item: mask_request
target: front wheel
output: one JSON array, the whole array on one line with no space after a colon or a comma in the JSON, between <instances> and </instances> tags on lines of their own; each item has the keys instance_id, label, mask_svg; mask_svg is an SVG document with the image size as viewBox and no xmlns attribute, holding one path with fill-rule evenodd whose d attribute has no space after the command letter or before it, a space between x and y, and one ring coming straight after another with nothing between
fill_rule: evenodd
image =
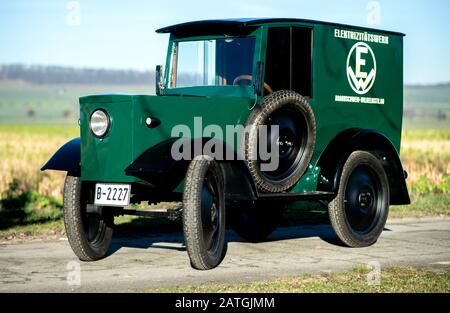
<instances>
[{"instance_id":1,"label":"front wheel","mask_svg":"<svg viewBox=\"0 0 450 313\"><path fill-rule=\"evenodd\" d=\"M363 151L355 151L349 157L344 165L340 181L339 190L336 197L329 205L329 215L332 226L340 240L349 247L362 247L369 246L376 242L383 230L388 216L389 200L390 199L388 181L384 168L376 157L370 153Z\"/></svg>"},{"instance_id":2,"label":"front wheel","mask_svg":"<svg viewBox=\"0 0 450 313\"><path fill-rule=\"evenodd\" d=\"M67 175L64 188L64 203L63 207L64 213L64 221L66 232L70 246L78 258L83 261L94 261L103 258L107 252L112 240L113 228L113 215L108 212L98 213L91 213L87 211L87 205L90 203L91 195L89 188L83 183L79 177Z\"/></svg>"},{"instance_id":3,"label":"front wheel","mask_svg":"<svg viewBox=\"0 0 450 313\"><path fill-rule=\"evenodd\" d=\"M224 238L225 236L225 223L224 178L221 167L218 163L208 156L201 155L193 159L187 171L183 196L183 228L187 250L190 258L191 264L195 269L204 270L211 269L219 265L225 255L226 249Z\"/></svg>"}]
</instances>

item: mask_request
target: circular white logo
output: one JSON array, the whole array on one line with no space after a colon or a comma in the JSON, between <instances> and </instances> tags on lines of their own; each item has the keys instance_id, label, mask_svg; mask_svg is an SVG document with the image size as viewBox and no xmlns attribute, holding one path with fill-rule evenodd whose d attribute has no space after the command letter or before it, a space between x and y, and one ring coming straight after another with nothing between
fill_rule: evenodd
<instances>
[{"instance_id":1,"label":"circular white logo","mask_svg":"<svg viewBox=\"0 0 450 313\"><path fill-rule=\"evenodd\" d=\"M358 42L351 48L347 58L347 65L346 63L347 75L348 81L352 89L358 94L362 95L367 93L372 87L375 81L376 75L376 61L375 56L370 46L363 42Z\"/></svg>"}]
</instances>

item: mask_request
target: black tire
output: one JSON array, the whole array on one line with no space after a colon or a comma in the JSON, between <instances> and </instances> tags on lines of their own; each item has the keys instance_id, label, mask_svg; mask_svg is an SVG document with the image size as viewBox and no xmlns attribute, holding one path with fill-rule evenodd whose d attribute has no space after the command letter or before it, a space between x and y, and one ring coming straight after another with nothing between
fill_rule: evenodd
<instances>
[{"instance_id":1,"label":"black tire","mask_svg":"<svg viewBox=\"0 0 450 313\"><path fill-rule=\"evenodd\" d=\"M211 269L219 265L223 259L226 253L225 236L225 207L224 184L224 176L221 168L218 163L208 156L202 155L193 159L188 168L185 181L185 186L183 194L183 228L186 245L192 267L199 270L206 270Z\"/></svg>"},{"instance_id":2,"label":"black tire","mask_svg":"<svg viewBox=\"0 0 450 313\"><path fill-rule=\"evenodd\" d=\"M355 151L349 156L344 165L340 180L339 190L335 199L329 203L329 216L333 228L340 240L346 245L350 247L365 247L374 244L383 231L388 215L390 194L389 196L389 190L388 179L383 167L377 158L369 152L361 151Z\"/></svg>"},{"instance_id":3,"label":"black tire","mask_svg":"<svg viewBox=\"0 0 450 313\"><path fill-rule=\"evenodd\" d=\"M255 107L246 122L249 131L245 133L244 144L244 155L256 185L259 190L263 192L280 192L288 190L295 185L308 168L310 162L314 151L316 139L316 124L314 115L311 107L304 97L292 91L278 91L270 94L264 98L260 106ZM263 125L279 125L279 136L272 138L274 134L269 134L267 145L276 142L279 146L279 165L277 169L273 171L261 171L261 162L258 152L259 149L258 128Z\"/></svg>"},{"instance_id":4,"label":"black tire","mask_svg":"<svg viewBox=\"0 0 450 313\"><path fill-rule=\"evenodd\" d=\"M267 202L266 201L259 203L241 203L230 206L226 213L230 215L229 221L232 227L239 236L250 242L260 242L266 240L269 235L277 228L279 224L284 211L285 205L277 202Z\"/></svg>"},{"instance_id":5,"label":"black tire","mask_svg":"<svg viewBox=\"0 0 450 313\"><path fill-rule=\"evenodd\" d=\"M85 261L94 261L102 258L106 255L112 240L113 230L113 215L105 212L101 215L97 213L87 213L86 208L90 198L90 191L78 177L67 175L64 188L64 203L63 207L65 228L69 243L73 251L80 260Z\"/></svg>"}]
</instances>

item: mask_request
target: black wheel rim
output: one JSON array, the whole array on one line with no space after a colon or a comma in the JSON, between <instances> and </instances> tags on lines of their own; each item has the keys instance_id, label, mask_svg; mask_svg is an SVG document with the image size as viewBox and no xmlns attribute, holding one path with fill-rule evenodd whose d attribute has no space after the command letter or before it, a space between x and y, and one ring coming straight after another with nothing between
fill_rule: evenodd
<instances>
[{"instance_id":1,"label":"black wheel rim","mask_svg":"<svg viewBox=\"0 0 450 313\"><path fill-rule=\"evenodd\" d=\"M205 246L208 252L214 253L219 247L219 232L222 217L220 213L223 208L221 206L221 202L219 198L219 192L217 183L211 173L208 173L205 178L202 189L201 202L201 217L203 236Z\"/></svg>"},{"instance_id":2,"label":"black wheel rim","mask_svg":"<svg viewBox=\"0 0 450 313\"><path fill-rule=\"evenodd\" d=\"M353 170L348 179L345 191L344 206L347 220L354 232L361 234L366 234L372 231L379 219L383 208L383 203L384 193L382 188L380 179L373 169L368 166L359 166Z\"/></svg>"},{"instance_id":3,"label":"black wheel rim","mask_svg":"<svg viewBox=\"0 0 450 313\"><path fill-rule=\"evenodd\" d=\"M93 213L87 213L83 218L83 227L86 238L89 243L94 246L102 240L104 233L105 228L103 219L97 214Z\"/></svg>"},{"instance_id":4,"label":"black wheel rim","mask_svg":"<svg viewBox=\"0 0 450 313\"><path fill-rule=\"evenodd\" d=\"M106 230L104 218L97 213L87 213L87 204L92 202L88 201L93 198L91 194L90 190L87 186L83 185L81 189L81 213L82 225L84 233L86 239L90 245L94 246L101 242Z\"/></svg>"},{"instance_id":5,"label":"black wheel rim","mask_svg":"<svg viewBox=\"0 0 450 313\"><path fill-rule=\"evenodd\" d=\"M279 151L279 161L278 168L273 171L265 171L261 174L271 181L280 181L287 178L294 173L301 161L304 152L306 148L308 133L306 120L303 114L297 109L293 107L287 106L272 113L265 123L268 127L267 146L266 151L270 151L272 146L278 147ZM279 125L279 131L278 135L270 129L272 125Z\"/></svg>"}]
</instances>

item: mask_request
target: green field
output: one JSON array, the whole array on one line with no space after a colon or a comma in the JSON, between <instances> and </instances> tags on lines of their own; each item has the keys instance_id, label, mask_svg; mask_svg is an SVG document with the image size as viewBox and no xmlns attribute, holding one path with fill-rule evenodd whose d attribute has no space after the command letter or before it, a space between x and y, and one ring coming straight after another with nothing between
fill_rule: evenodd
<instances>
[{"instance_id":1,"label":"green field","mask_svg":"<svg viewBox=\"0 0 450 313\"><path fill-rule=\"evenodd\" d=\"M418 128L425 129L429 128L438 129L450 129L450 86L431 86L429 87L405 87L404 92L404 110L405 114L404 125L407 128Z\"/></svg>"},{"instance_id":2,"label":"green field","mask_svg":"<svg viewBox=\"0 0 450 313\"><path fill-rule=\"evenodd\" d=\"M73 123L78 119L79 109L78 98L82 96L94 94L117 93L146 94L154 94L154 86L138 85L133 86L119 85L36 85L21 81L4 81L0 80L0 124L23 123Z\"/></svg>"},{"instance_id":3,"label":"green field","mask_svg":"<svg viewBox=\"0 0 450 313\"><path fill-rule=\"evenodd\" d=\"M77 121L78 115L78 97L93 94L116 93L147 94L154 94L154 85L138 85L38 85L20 81L0 80L0 123L64 123ZM439 87L431 86L429 87L404 87L404 105L405 113L404 126L408 129L418 128L423 129L429 128L438 129L450 129L450 86Z\"/></svg>"}]
</instances>

